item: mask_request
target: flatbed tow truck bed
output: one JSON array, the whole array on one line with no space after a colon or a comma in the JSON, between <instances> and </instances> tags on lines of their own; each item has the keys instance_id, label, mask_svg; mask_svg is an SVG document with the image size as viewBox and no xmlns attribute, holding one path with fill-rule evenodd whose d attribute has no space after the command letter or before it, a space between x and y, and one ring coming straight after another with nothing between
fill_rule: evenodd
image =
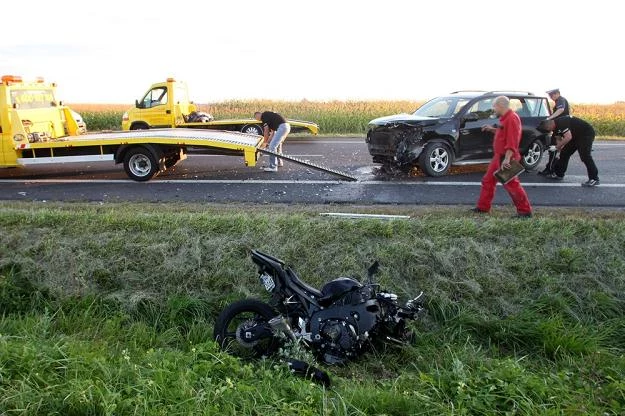
<instances>
[{"instance_id":1,"label":"flatbed tow truck bed","mask_svg":"<svg viewBox=\"0 0 625 416\"><path fill-rule=\"evenodd\" d=\"M91 133L80 136L70 136L45 142L21 144L18 149L22 150L22 157L17 160L22 165L73 161L67 157L81 157L78 161L101 160L115 160L115 152L110 151L121 146L142 145L152 145L175 146L183 148L193 148L197 147L199 152L211 153L211 149L220 154L238 154L243 155L247 166L256 166L256 152L262 141L262 137L233 132L173 129L156 129L142 131ZM72 155L78 153L85 153L84 150L89 150L87 155ZM45 150L49 150L49 154L43 155Z\"/></svg>"},{"instance_id":2,"label":"flatbed tow truck bed","mask_svg":"<svg viewBox=\"0 0 625 416\"><path fill-rule=\"evenodd\" d=\"M135 180L142 181L149 179L186 158L187 153L198 154L213 154L237 156L243 156L245 165L249 167L255 166L260 153L278 156L285 160L332 174L351 181L357 180L347 173L325 167L284 154L278 154L262 147L263 139L259 136L227 131L186 129L174 128L176 129L159 129L122 132L92 133L80 136L70 136L45 142L33 143L23 143L18 147L22 154L17 160L18 164L25 166L31 165L76 162L103 161L108 160L123 164L128 176ZM156 171L150 172L151 168L145 166L153 164L158 166ZM127 156L132 151L133 156Z\"/></svg>"}]
</instances>

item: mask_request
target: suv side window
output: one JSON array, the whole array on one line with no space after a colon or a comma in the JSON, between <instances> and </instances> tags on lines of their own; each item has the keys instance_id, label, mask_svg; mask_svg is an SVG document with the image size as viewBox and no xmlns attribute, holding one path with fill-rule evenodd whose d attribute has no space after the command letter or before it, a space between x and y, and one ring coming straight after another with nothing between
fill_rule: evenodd
<instances>
[{"instance_id":1,"label":"suv side window","mask_svg":"<svg viewBox=\"0 0 625 416\"><path fill-rule=\"evenodd\" d=\"M479 120L491 118L494 114L492 107L494 97L489 97L491 98L482 99L474 103L471 107L467 112L467 114L476 114Z\"/></svg>"},{"instance_id":2,"label":"suv side window","mask_svg":"<svg viewBox=\"0 0 625 416\"><path fill-rule=\"evenodd\" d=\"M545 98L528 98L526 100L531 111L530 112L532 117L545 117L549 116L549 107L547 102Z\"/></svg>"},{"instance_id":3,"label":"suv side window","mask_svg":"<svg viewBox=\"0 0 625 416\"><path fill-rule=\"evenodd\" d=\"M459 99L456 104L456 106L453 112L453 115L455 115L459 113L465 107L469 101L468 99Z\"/></svg>"},{"instance_id":4,"label":"suv side window","mask_svg":"<svg viewBox=\"0 0 625 416\"><path fill-rule=\"evenodd\" d=\"M548 107L545 99L536 97L538 98L511 98L510 101L511 108L521 117L544 117L548 116Z\"/></svg>"},{"instance_id":5,"label":"suv side window","mask_svg":"<svg viewBox=\"0 0 625 416\"><path fill-rule=\"evenodd\" d=\"M154 107L160 105L167 104L167 87L159 87L151 90L147 93L143 100L143 108L145 109Z\"/></svg>"}]
</instances>

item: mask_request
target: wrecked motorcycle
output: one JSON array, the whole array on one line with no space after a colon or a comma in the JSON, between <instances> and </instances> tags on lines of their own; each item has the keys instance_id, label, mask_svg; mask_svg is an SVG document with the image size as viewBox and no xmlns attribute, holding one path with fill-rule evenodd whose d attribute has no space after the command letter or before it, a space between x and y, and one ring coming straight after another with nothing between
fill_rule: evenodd
<instances>
[{"instance_id":1,"label":"wrecked motorcycle","mask_svg":"<svg viewBox=\"0 0 625 416\"><path fill-rule=\"evenodd\" d=\"M257 358L271 355L288 342L302 344L326 364L341 364L362 354L375 341L404 343L408 337L407 320L416 319L422 308L422 293L404 305L400 305L396 294L380 290L380 286L372 281L379 268L377 261L368 270L368 284L362 284L353 278L341 277L326 283L320 291L301 280L294 271L281 260L253 249L251 256L258 269L260 282L271 295L271 302L267 303L254 299L244 299L231 304L222 311L215 324L214 335L222 349L234 355L245 358Z\"/></svg>"}]
</instances>

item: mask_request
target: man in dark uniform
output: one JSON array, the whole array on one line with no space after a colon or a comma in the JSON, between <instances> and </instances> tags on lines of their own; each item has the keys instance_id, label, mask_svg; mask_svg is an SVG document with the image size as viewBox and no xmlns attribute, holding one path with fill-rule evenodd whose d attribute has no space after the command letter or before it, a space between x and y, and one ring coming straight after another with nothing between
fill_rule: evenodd
<instances>
[{"instance_id":1,"label":"man in dark uniform","mask_svg":"<svg viewBox=\"0 0 625 416\"><path fill-rule=\"evenodd\" d=\"M264 142L268 149L282 154L282 143L290 132L290 125L283 116L277 113L269 111L264 112L256 112L254 115L255 119L261 121L263 125L263 130ZM277 172L280 162L276 156L270 155L270 165L264 169L267 172Z\"/></svg>"},{"instance_id":2,"label":"man in dark uniform","mask_svg":"<svg viewBox=\"0 0 625 416\"><path fill-rule=\"evenodd\" d=\"M554 120L561 117L570 115L570 109L569 104L566 98L562 97L559 89L553 89L546 92L554 103L554 111L546 120ZM548 162L544 170L539 172L539 175L549 176L553 173L553 169L557 153L554 149L557 144L557 139L554 133L551 138L549 157Z\"/></svg>"},{"instance_id":3,"label":"man in dark uniform","mask_svg":"<svg viewBox=\"0 0 625 416\"><path fill-rule=\"evenodd\" d=\"M570 116L570 109L568 101L561 95L559 89L554 89L546 92L554 103L554 110L552 114L546 120L554 120L559 117L566 116Z\"/></svg>"},{"instance_id":4,"label":"man in dark uniform","mask_svg":"<svg viewBox=\"0 0 625 416\"><path fill-rule=\"evenodd\" d=\"M551 120L546 120L542 122L539 128L540 130L553 132L554 136L560 137L557 142L556 148L560 153L560 157L555 161L552 175L547 177L557 180L563 180L567 168L570 157L577 151L586 167L589 180L581 184L585 187L592 187L600 184L598 170L591 155L595 134L593 127L587 122L581 119L571 116L564 116Z\"/></svg>"}]
</instances>

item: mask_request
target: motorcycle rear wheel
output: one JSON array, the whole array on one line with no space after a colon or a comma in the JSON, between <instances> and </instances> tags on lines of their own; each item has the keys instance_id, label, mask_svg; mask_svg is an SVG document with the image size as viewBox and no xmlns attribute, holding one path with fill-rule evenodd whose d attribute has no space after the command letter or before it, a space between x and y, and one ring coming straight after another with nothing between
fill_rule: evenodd
<instances>
[{"instance_id":1,"label":"motorcycle rear wheel","mask_svg":"<svg viewBox=\"0 0 625 416\"><path fill-rule=\"evenodd\" d=\"M245 299L235 302L227 307L221 312L216 321L213 334L215 340L223 351L238 357L247 359L260 358L265 356L269 356L278 350L280 343L276 337L271 336L250 342L246 342L240 335L243 329L261 325L268 325L268 321L276 315L273 309L266 303L253 299Z\"/></svg>"}]
</instances>

